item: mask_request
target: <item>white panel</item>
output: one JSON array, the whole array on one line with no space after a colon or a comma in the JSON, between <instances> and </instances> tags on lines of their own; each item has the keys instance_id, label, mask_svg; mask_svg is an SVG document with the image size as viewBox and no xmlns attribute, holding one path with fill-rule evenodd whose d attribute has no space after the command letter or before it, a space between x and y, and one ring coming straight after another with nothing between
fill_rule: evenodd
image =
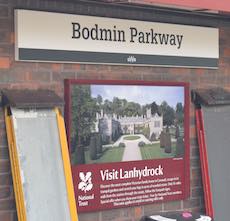
<instances>
[{"instance_id":1,"label":"white panel","mask_svg":"<svg viewBox=\"0 0 230 221\"><path fill-rule=\"evenodd\" d=\"M14 131L15 129L16 144L19 157L19 162L23 185L23 190L26 206L27 221L71 221L69 209L63 165L59 135L56 117L56 113L51 110L35 110L27 111L12 108L12 112Z\"/></svg>"},{"instance_id":2,"label":"white panel","mask_svg":"<svg viewBox=\"0 0 230 221\"><path fill-rule=\"evenodd\" d=\"M58 50L95 52L126 53L150 55L182 56L187 57L219 58L219 31L215 28L170 24L132 20L126 20L110 18L87 16L69 14L55 13L27 10L16 10L15 16L17 48L34 49ZM111 40L95 39L96 31L100 39L100 29L111 30L112 36ZM73 27L72 23L78 23L80 27L81 38L72 38L73 34ZM168 35L168 44L160 44L159 35ZM91 32L94 28L93 35L94 40L90 37L86 39L81 36L87 36L87 29ZM126 41L118 41L119 31L124 31L124 38L119 38ZM157 32L156 43L154 37ZM133 35L136 28L137 34Z\"/></svg>"},{"instance_id":3,"label":"white panel","mask_svg":"<svg viewBox=\"0 0 230 221\"><path fill-rule=\"evenodd\" d=\"M218 221L229 221L229 214L230 192L229 190L230 180L229 170L230 166L229 162L230 150L229 146L230 144L230 106L228 105L217 106L202 106L202 112L204 117L205 135L206 140L207 144L207 153L210 177L212 197L213 199L214 219Z\"/></svg>"}]
</instances>

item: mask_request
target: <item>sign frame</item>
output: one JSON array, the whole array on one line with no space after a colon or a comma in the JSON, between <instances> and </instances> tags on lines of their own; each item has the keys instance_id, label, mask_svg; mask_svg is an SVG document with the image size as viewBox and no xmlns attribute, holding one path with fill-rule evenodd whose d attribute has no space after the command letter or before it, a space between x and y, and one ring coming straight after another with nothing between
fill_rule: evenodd
<instances>
[{"instance_id":1,"label":"sign frame","mask_svg":"<svg viewBox=\"0 0 230 221\"><path fill-rule=\"evenodd\" d=\"M219 32L217 28L195 26L135 20L79 15L50 12L26 10L20 10L18 8L15 12L15 57L16 61L74 63L97 64L124 65L145 66L180 67L217 69L219 56ZM49 20L49 22L42 22L42 19ZM194 35L197 31L200 35Z\"/></svg>"},{"instance_id":2,"label":"sign frame","mask_svg":"<svg viewBox=\"0 0 230 221\"><path fill-rule=\"evenodd\" d=\"M181 196L160 201L162 202L170 200L177 200L186 199L190 194L190 169L189 132L189 83L181 82L156 82L136 81L132 81L102 80L70 79L65 79L65 120L66 124L67 136L69 147L69 152L71 157L71 139L72 117L71 109L72 107L71 89L73 86L92 85L125 86L141 86L146 87L150 86L169 87L184 87L184 143L185 149L184 154L182 158L161 159L143 160L138 161L102 163L96 164L72 165L72 171L74 182L75 195L78 206L78 212L87 212L107 209L116 208L126 207L131 205L114 206L108 205L96 207L91 206L82 208L79 205L79 191L77 194L77 190L79 183L79 179L80 173L87 174L87 171L93 170L99 165L101 171L108 169L112 170L118 168L120 164L122 168L123 166L128 169L127 164L135 165L141 162L143 167L146 165L161 165L162 161L167 167L173 167L171 163L173 162L173 165L181 162L182 180L182 185L183 193ZM149 202L145 203L135 203L130 206L146 204L154 202ZM95 186L98 186L100 182L97 180ZM94 170L92 174L96 173ZM73 157L72 162L73 164Z\"/></svg>"}]
</instances>

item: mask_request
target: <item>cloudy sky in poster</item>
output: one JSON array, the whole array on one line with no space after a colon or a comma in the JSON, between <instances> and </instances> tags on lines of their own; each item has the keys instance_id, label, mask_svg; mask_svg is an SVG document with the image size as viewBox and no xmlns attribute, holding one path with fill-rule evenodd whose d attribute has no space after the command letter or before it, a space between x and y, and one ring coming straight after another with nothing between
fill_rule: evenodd
<instances>
[{"instance_id":1,"label":"cloudy sky in poster","mask_svg":"<svg viewBox=\"0 0 230 221\"><path fill-rule=\"evenodd\" d=\"M171 106L175 107L178 102L180 102L184 105L184 87L180 86L153 86L133 85L91 85L91 89L92 97L96 97L100 94L102 96L103 100L107 99L111 101L113 100L113 97L117 97L121 99L125 99L130 102L135 102L141 104L141 105L150 104L155 101L159 106L163 101L165 101Z\"/></svg>"}]
</instances>

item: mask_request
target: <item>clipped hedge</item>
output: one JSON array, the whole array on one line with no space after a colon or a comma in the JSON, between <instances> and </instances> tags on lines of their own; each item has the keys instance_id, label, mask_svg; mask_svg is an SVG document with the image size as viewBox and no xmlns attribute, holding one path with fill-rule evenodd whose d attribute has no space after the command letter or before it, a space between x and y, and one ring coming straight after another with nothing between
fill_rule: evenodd
<instances>
[{"instance_id":1,"label":"clipped hedge","mask_svg":"<svg viewBox=\"0 0 230 221\"><path fill-rule=\"evenodd\" d=\"M126 146L125 143L121 142L120 144L119 142L119 147L120 147L124 148Z\"/></svg>"},{"instance_id":2,"label":"clipped hedge","mask_svg":"<svg viewBox=\"0 0 230 221\"><path fill-rule=\"evenodd\" d=\"M139 148L140 147L142 147L146 145L145 142L141 141L138 143Z\"/></svg>"},{"instance_id":3,"label":"clipped hedge","mask_svg":"<svg viewBox=\"0 0 230 221\"><path fill-rule=\"evenodd\" d=\"M96 140L96 136L91 136L90 139L90 143L89 147L90 157L91 160L96 160L97 158L97 151Z\"/></svg>"},{"instance_id":4,"label":"clipped hedge","mask_svg":"<svg viewBox=\"0 0 230 221\"><path fill-rule=\"evenodd\" d=\"M166 141L166 134L163 130L160 135L160 146L161 148L165 148L166 144L165 139Z\"/></svg>"},{"instance_id":5,"label":"clipped hedge","mask_svg":"<svg viewBox=\"0 0 230 221\"><path fill-rule=\"evenodd\" d=\"M183 157L184 155L184 142L183 137L179 137L177 138L176 149L176 157Z\"/></svg>"},{"instance_id":6,"label":"clipped hedge","mask_svg":"<svg viewBox=\"0 0 230 221\"><path fill-rule=\"evenodd\" d=\"M171 153L172 151L171 136L169 132L166 132L165 139L165 153Z\"/></svg>"}]
</instances>

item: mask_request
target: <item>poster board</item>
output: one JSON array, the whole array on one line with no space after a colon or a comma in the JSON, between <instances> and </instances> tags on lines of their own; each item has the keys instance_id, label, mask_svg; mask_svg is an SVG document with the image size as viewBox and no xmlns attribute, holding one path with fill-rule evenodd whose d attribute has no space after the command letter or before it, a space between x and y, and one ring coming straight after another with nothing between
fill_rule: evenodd
<instances>
[{"instance_id":1,"label":"poster board","mask_svg":"<svg viewBox=\"0 0 230 221\"><path fill-rule=\"evenodd\" d=\"M69 161L68 151L65 133L64 121L58 109L20 109L9 106L5 108L5 116L8 142L9 146L11 163L18 218L19 221L27 221L57 220L77 221L77 213L74 199L73 190L72 178Z\"/></svg>"},{"instance_id":2,"label":"poster board","mask_svg":"<svg viewBox=\"0 0 230 221\"><path fill-rule=\"evenodd\" d=\"M65 80L65 116L71 160L73 179L78 212L84 212L140 205L173 200L185 199L189 194L189 106L189 89L187 83L165 83L136 81L132 82L128 81L75 80Z\"/></svg>"},{"instance_id":3,"label":"poster board","mask_svg":"<svg viewBox=\"0 0 230 221\"><path fill-rule=\"evenodd\" d=\"M204 191L206 214L210 216L215 220L229 221L229 203L230 195L228 189L230 183L229 168L229 156L230 152L229 147L230 140L229 135L230 109L230 94L229 92L219 88L194 91L193 99L196 106L196 120L201 162Z\"/></svg>"}]
</instances>

